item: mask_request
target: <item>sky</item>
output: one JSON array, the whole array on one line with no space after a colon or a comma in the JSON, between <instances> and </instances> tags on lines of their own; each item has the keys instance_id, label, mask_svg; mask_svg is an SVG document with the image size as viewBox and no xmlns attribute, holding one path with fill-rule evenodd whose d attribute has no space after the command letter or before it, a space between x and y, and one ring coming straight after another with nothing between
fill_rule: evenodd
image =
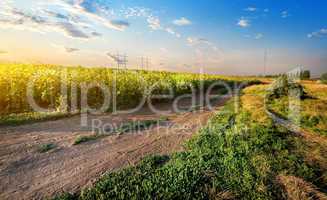
<instances>
[{"instance_id":1,"label":"sky","mask_svg":"<svg viewBox=\"0 0 327 200\"><path fill-rule=\"evenodd\" d=\"M160 70L194 72L201 72L231 75L251 75L283 73L299 67L310 70L315 77L327 70L327 0L203 0L199 1L191 0L85 0L0 0L0 62L44 63L48 64L94 66L117 67L116 60L125 60L123 56L116 55L126 55L126 66L133 69L147 68L151 70Z\"/></svg>"}]
</instances>

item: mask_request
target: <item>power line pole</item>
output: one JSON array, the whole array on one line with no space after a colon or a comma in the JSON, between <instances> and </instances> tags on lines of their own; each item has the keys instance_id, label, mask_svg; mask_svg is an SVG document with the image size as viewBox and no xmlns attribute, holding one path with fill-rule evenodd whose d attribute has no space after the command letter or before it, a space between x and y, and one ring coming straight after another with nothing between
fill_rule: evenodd
<instances>
[{"instance_id":1,"label":"power line pole","mask_svg":"<svg viewBox=\"0 0 327 200\"><path fill-rule=\"evenodd\" d=\"M113 56L110 56L116 61L117 65L117 69L120 70L122 68L127 69L127 57L126 53L124 54L119 54L119 52L117 52L117 54Z\"/></svg>"},{"instance_id":2,"label":"power line pole","mask_svg":"<svg viewBox=\"0 0 327 200\"><path fill-rule=\"evenodd\" d=\"M142 56L140 57L141 61L141 70L149 70L149 58L145 56Z\"/></svg>"},{"instance_id":3,"label":"power line pole","mask_svg":"<svg viewBox=\"0 0 327 200\"><path fill-rule=\"evenodd\" d=\"M126 71L127 68L127 57L126 52L122 57L122 62Z\"/></svg>"}]
</instances>

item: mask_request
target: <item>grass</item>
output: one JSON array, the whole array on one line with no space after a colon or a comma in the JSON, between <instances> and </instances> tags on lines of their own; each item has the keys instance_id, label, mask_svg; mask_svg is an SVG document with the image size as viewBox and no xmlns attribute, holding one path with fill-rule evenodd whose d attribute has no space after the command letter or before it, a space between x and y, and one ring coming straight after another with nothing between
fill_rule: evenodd
<instances>
[{"instance_id":1,"label":"grass","mask_svg":"<svg viewBox=\"0 0 327 200\"><path fill-rule=\"evenodd\" d=\"M265 113L265 109L264 100L266 92L269 86L267 85L256 85L244 89L241 98L240 97L242 104L243 110L251 115L251 121L255 120L254 121L254 123L258 123L263 125L271 122L269 118Z\"/></svg>"},{"instance_id":2,"label":"grass","mask_svg":"<svg viewBox=\"0 0 327 200\"><path fill-rule=\"evenodd\" d=\"M151 156L146 158L136 166L132 166L115 172L109 172L104 176L92 187L73 195L65 194L65 199L79 199L83 200L96 199L224 199L286 199L288 191L277 181L280 175L296 177L304 183L310 182L318 186L318 190L326 189L327 184L321 177L321 169L306 160L305 156L294 143L294 136L286 130L273 124L271 120L265 116L261 95L255 97L250 93L261 89L253 85L251 88L245 91L241 99L242 105L238 113L235 113L234 105L231 101L224 109L211 119L207 126L201 130L196 136L186 143L186 151L173 154L169 156Z\"/></svg>"},{"instance_id":3,"label":"grass","mask_svg":"<svg viewBox=\"0 0 327 200\"><path fill-rule=\"evenodd\" d=\"M48 143L46 144L41 144L38 148L38 152L41 153L45 153L57 147L57 145L53 143Z\"/></svg>"},{"instance_id":4,"label":"grass","mask_svg":"<svg viewBox=\"0 0 327 200\"><path fill-rule=\"evenodd\" d=\"M300 104L300 118L301 116L300 126L305 129L309 130L317 134L327 136L327 92L326 94L327 89L327 85L324 85L312 83L305 83L303 85L308 96L307 98L301 99ZM269 102L269 106L271 109L273 111L284 118L287 118L290 112L289 107L289 98L285 96L273 100Z\"/></svg>"},{"instance_id":5,"label":"grass","mask_svg":"<svg viewBox=\"0 0 327 200\"><path fill-rule=\"evenodd\" d=\"M26 113L22 113L6 115L2 116L0 114L0 126L15 126L24 124L28 123L44 121L50 120L54 120L62 118L71 116L71 114L59 112L51 112L47 113L35 112L28 112Z\"/></svg>"},{"instance_id":6,"label":"grass","mask_svg":"<svg viewBox=\"0 0 327 200\"><path fill-rule=\"evenodd\" d=\"M322 100L327 100L327 94L326 89L327 91L327 85L322 84L318 84L314 82L310 82L310 83L307 82L302 84L307 92L309 96L312 96Z\"/></svg>"},{"instance_id":7,"label":"grass","mask_svg":"<svg viewBox=\"0 0 327 200\"><path fill-rule=\"evenodd\" d=\"M82 136L78 136L75 140L73 144L73 145L77 145L91 141L96 140L100 138L106 136L102 134L94 134L92 135Z\"/></svg>"}]
</instances>

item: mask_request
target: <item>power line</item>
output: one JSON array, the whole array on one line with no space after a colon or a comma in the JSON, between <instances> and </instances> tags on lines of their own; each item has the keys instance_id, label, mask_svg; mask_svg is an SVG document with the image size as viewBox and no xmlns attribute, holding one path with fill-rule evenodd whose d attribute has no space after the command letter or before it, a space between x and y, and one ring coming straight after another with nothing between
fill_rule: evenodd
<instances>
[{"instance_id":1,"label":"power line","mask_svg":"<svg viewBox=\"0 0 327 200\"><path fill-rule=\"evenodd\" d=\"M122 64L124 65L125 71L127 68L127 57L126 52L122 57Z\"/></svg>"},{"instance_id":2,"label":"power line","mask_svg":"<svg viewBox=\"0 0 327 200\"><path fill-rule=\"evenodd\" d=\"M123 69L127 69L127 62L128 62L126 53L124 54L119 54L119 52L116 53L118 54L114 54L108 53L106 54L115 61L117 65L117 68L118 70L122 68L123 67L125 68Z\"/></svg>"},{"instance_id":3,"label":"power line","mask_svg":"<svg viewBox=\"0 0 327 200\"><path fill-rule=\"evenodd\" d=\"M149 65L150 61L149 63L149 58L145 56L141 56L143 57L140 57L141 61L141 70L149 70Z\"/></svg>"}]
</instances>

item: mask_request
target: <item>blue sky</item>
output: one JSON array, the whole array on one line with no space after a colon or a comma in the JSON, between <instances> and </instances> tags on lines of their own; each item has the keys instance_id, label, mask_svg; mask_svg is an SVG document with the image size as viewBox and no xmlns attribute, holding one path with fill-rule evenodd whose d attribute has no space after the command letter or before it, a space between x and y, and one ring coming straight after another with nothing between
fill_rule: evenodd
<instances>
[{"instance_id":1,"label":"blue sky","mask_svg":"<svg viewBox=\"0 0 327 200\"><path fill-rule=\"evenodd\" d=\"M148 57L150 69L161 70L199 72L200 68L209 73L226 74L263 74L264 52L267 49L267 73L282 73L299 66L310 69L316 75L327 70L327 2L323 0L310 1L306 0L255 0L251 1L239 0L205 0L201 1L183 0L117 0L113 1L99 0L51 0L47 1L37 0L1 0L0 5L0 39L1 43L0 52L0 61L7 61L72 65L103 66L115 66L115 53L126 53L128 57L128 68L141 68L141 57Z\"/></svg>"}]
</instances>

